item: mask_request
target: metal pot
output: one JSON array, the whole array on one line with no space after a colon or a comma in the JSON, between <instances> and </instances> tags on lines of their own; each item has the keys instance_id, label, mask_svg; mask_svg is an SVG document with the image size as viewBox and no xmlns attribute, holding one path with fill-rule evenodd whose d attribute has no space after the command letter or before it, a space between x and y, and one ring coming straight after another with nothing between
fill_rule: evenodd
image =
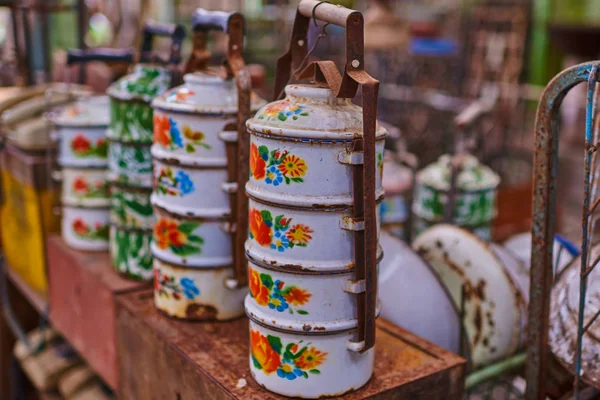
<instances>
[{"instance_id":1,"label":"metal pot","mask_svg":"<svg viewBox=\"0 0 600 400\"><path fill-rule=\"evenodd\" d=\"M130 186L137 186L147 188L152 188L152 160L150 152L150 145L125 143L110 141L108 157L109 173L110 181L118 184Z\"/></svg>"},{"instance_id":2,"label":"metal pot","mask_svg":"<svg viewBox=\"0 0 600 400\"><path fill-rule=\"evenodd\" d=\"M496 189L500 182L500 177L489 168L483 165L473 156L465 155L459 161L458 166L454 207L452 215L452 223L472 231L482 238L489 240L491 236L491 223L495 215L495 205ZM443 222L449 197L451 170L451 157L443 154L438 161L426 167L417 173L414 200L412 210L415 216L415 229L417 233L437 223Z\"/></svg>"},{"instance_id":3,"label":"metal pot","mask_svg":"<svg viewBox=\"0 0 600 400\"><path fill-rule=\"evenodd\" d=\"M110 218L111 224L113 224L124 227L148 230L152 229L154 225L155 219L150 199L151 189L140 187L132 187L115 184L111 185L110 205L111 203Z\"/></svg>"}]
</instances>

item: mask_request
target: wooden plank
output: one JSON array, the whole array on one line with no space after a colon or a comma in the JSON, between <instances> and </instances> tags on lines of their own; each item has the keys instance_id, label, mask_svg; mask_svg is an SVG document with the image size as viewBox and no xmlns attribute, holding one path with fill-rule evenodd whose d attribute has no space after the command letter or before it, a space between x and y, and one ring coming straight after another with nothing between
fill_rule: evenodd
<instances>
[{"instance_id":1,"label":"wooden plank","mask_svg":"<svg viewBox=\"0 0 600 400\"><path fill-rule=\"evenodd\" d=\"M193 323L171 319L164 316L153 305L153 295L150 290L117 296L117 344L120 378L118 390L119 398L126 399L175 399L180 398L270 400L284 398L263 390L250 376L248 364L248 321L244 318L229 322L213 323ZM465 360L381 319L378 323L375 369L374 376L366 386L357 392L346 395L344 399L457 399L462 397L466 364ZM246 386L237 385L241 378L246 380Z\"/></svg>"},{"instance_id":2,"label":"wooden plank","mask_svg":"<svg viewBox=\"0 0 600 400\"><path fill-rule=\"evenodd\" d=\"M151 284L128 280L119 275L113 269L107 252L98 253L84 252L71 249L58 237L50 237L47 244L49 285L50 319L53 325L77 351L97 374L113 389L117 387L118 381L115 328L115 298L117 294L148 288Z\"/></svg>"}]
</instances>

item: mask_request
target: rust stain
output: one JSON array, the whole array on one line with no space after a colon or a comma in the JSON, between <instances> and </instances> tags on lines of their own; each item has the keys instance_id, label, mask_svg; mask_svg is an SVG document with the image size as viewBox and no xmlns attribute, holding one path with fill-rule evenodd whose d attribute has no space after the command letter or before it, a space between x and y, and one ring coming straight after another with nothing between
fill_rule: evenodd
<instances>
[{"instance_id":1,"label":"rust stain","mask_svg":"<svg viewBox=\"0 0 600 400\"><path fill-rule=\"evenodd\" d=\"M186 309L186 317L191 319L200 320L215 319L218 313L216 308L214 306L197 304L189 304Z\"/></svg>"},{"instance_id":2,"label":"rust stain","mask_svg":"<svg viewBox=\"0 0 600 400\"><path fill-rule=\"evenodd\" d=\"M477 345L482 338L482 329L483 321L481 305L477 303L475 311L473 322L475 326L475 335L473 341L473 346Z\"/></svg>"}]
</instances>

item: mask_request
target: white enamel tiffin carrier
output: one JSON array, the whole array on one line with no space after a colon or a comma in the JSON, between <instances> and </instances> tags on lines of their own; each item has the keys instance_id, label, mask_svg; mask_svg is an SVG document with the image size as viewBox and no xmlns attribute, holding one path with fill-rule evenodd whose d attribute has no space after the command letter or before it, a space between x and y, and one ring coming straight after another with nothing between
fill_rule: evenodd
<instances>
[{"instance_id":1,"label":"white enamel tiffin carrier","mask_svg":"<svg viewBox=\"0 0 600 400\"><path fill-rule=\"evenodd\" d=\"M456 164L456 180L454 200L454 205L450 222L473 232L485 240L490 240L492 222L496 215L496 193L500 180L499 176L488 167L482 164L473 155L459 155ZM450 196L452 171L451 164L452 157L448 155L442 155L437 162L432 163L417 173L412 210L414 215L413 225L416 235L434 224L444 222Z\"/></svg>"},{"instance_id":2,"label":"white enamel tiffin carrier","mask_svg":"<svg viewBox=\"0 0 600 400\"><path fill-rule=\"evenodd\" d=\"M410 210L411 199L410 192L412 188L414 177L413 169L405 164L401 158L404 155L398 154L395 158L392 152L387 152L381 165L383 169L383 177L382 182L385 193L385 197L381 205L381 212L382 228L388 231L399 238L404 239L408 238L407 232Z\"/></svg>"},{"instance_id":3,"label":"white enamel tiffin carrier","mask_svg":"<svg viewBox=\"0 0 600 400\"><path fill-rule=\"evenodd\" d=\"M54 172L54 178L62 182L61 195L62 235L67 245L77 250L94 251L103 251L108 249L109 196L107 178L107 143L105 132L109 122L109 102L106 96L79 97L74 103L48 115L54 129L55 135L59 142L58 163L61 169Z\"/></svg>"},{"instance_id":4,"label":"white enamel tiffin carrier","mask_svg":"<svg viewBox=\"0 0 600 400\"><path fill-rule=\"evenodd\" d=\"M250 320L250 368L253 378L266 389L286 396L312 398L341 395L364 386L373 374L376 307L376 272L381 253L378 247L379 205L383 195L381 171L376 165L383 160L386 131L376 123L376 87L367 79L363 84L363 109L350 102L358 86L356 81L337 87L326 82L315 84L293 84L285 86L285 98L271 103L260 109L247 123L250 140L250 177L245 191L249 199L249 237L246 243L250 292L245 301L246 312ZM346 17L362 20L360 13L323 3L316 10L317 18L345 25ZM311 64L306 71L325 71L324 76L343 79L335 66ZM301 25L298 20L312 17L312 2L302 1L294 27ZM280 61L276 89L278 94L287 80L283 68L292 66ZM345 15L342 21L331 19L330 13L337 10ZM291 44L292 59L303 60L303 54L293 54L298 47ZM363 29L358 22L352 29ZM293 38L303 37L295 31Z\"/></svg>"},{"instance_id":5,"label":"white enamel tiffin carrier","mask_svg":"<svg viewBox=\"0 0 600 400\"><path fill-rule=\"evenodd\" d=\"M220 29L229 35L227 61L222 71L208 71L201 61L191 58L187 69L193 71L184 75L184 84L169 91L152 102L154 110L154 143L151 150L154 168L154 189L151 200L157 218L152 246L155 278L155 306L169 316L192 320L226 320L242 316L244 312L243 300L248 288L235 283L236 270L241 280L246 280L245 258L243 252L244 229L238 230L241 236L237 261L234 252L239 223L237 219L239 156L238 135L238 129L248 117L251 107L255 112L264 102L257 99L251 101L250 80L243 66L241 51L243 40L243 17L238 13L210 12L198 8L193 17L195 54L203 44L207 30ZM246 165L246 173L241 173L242 185L247 181L248 174ZM247 213L241 215L243 228L247 223ZM242 86L242 75L246 78Z\"/></svg>"},{"instance_id":6,"label":"white enamel tiffin carrier","mask_svg":"<svg viewBox=\"0 0 600 400\"><path fill-rule=\"evenodd\" d=\"M113 265L118 272L129 278L140 280L149 280L153 278L151 249L152 233L154 222L154 215L150 200L152 189L152 162L150 150L153 138L153 112L150 103L155 97L164 94L172 85L171 68L179 62L179 49L185 33L182 26L146 24L140 64L134 66L132 73L122 78L107 89L111 100L111 115L110 128L107 133L110 142L108 154L111 186L110 235L110 249ZM172 40L171 55L167 63L151 63L151 40L154 35L169 35Z\"/></svg>"}]
</instances>

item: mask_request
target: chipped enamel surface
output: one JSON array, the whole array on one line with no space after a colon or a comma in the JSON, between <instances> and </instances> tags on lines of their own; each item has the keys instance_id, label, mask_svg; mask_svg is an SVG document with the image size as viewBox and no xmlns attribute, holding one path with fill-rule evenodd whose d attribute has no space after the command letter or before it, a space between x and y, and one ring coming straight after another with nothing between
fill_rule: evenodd
<instances>
[{"instance_id":1,"label":"chipped enamel surface","mask_svg":"<svg viewBox=\"0 0 600 400\"><path fill-rule=\"evenodd\" d=\"M62 192L62 203L75 206L81 206L100 207L109 205L109 187L107 177L107 170L102 168L64 168L61 170Z\"/></svg>"},{"instance_id":2,"label":"chipped enamel surface","mask_svg":"<svg viewBox=\"0 0 600 400\"><path fill-rule=\"evenodd\" d=\"M231 236L228 231L229 225L225 219L208 219L189 217L183 217L177 214L169 213L159 207L155 208L156 222L154 226L154 240L152 244L152 251L155 256L167 262L190 267L206 267L210 268L230 266L233 261L231 247Z\"/></svg>"},{"instance_id":3,"label":"chipped enamel surface","mask_svg":"<svg viewBox=\"0 0 600 400\"><path fill-rule=\"evenodd\" d=\"M356 295L364 290L364 282L354 282L354 232L364 229L364 221L352 219L354 166L364 162L362 152L353 152L353 140L362 136L362 110L347 99L335 98L330 89L309 85L287 85L285 99L270 103L260 109L246 125L250 134L250 178L245 189L249 199L249 237L245 246L249 264L249 293L245 302L246 312L250 319L251 339L250 369L256 381L271 391L288 396L310 398L338 395L357 389L367 382L373 371L373 348L363 353L355 351L354 337L357 324ZM377 172L375 177L375 196L379 200L376 212L379 232L380 206L383 194L382 179L385 130L378 126L376 145Z\"/></svg>"},{"instance_id":4,"label":"chipped enamel surface","mask_svg":"<svg viewBox=\"0 0 600 400\"><path fill-rule=\"evenodd\" d=\"M431 265L427 262L408 245L404 242L383 231L380 237L380 241L385 257L381 260L378 287L378 294L381 301L382 309L381 313L382 317L448 350L458 354L460 350L460 316L459 309L455 304L450 293Z\"/></svg>"},{"instance_id":5,"label":"chipped enamel surface","mask_svg":"<svg viewBox=\"0 0 600 400\"><path fill-rule=\"evenodd\" d=\"M77 250L92 251L107 251L109 244L109 214L108 207L90 208L62 206L62 237L69 247Z\"/></svg>"},{"instance_id":6,"label":"chipped enamel surface","mask_svg":"<svg viewBox=\"0 0 600 400\"><path fill-rule=\"evenodd\" d=\"M243 299L247 292L247 288L230 289L226 287L226 280L232 276L232 271L230 267L222 268L192 268L172 265L155 258L154 263L154 297L156 307L168 316L190 320L227 320L239 317L244 314Z\"/></svg>"},{"instance_id":7,"label":"chipped enamel surface","mask_svg":"<svg viewBox=\"0 0 600 400\"><path fill-rule=\"evenodd\" d=\"M551 299L549 342L551 350L558 361L571 372L575 371L575 357L576 353L579 300L581 258L577 257L566 268L558 278L552 290ZM581 367L583 381L596 387L600 387L600 360L598 356L600 348L599 342L600 334L600 328L597 320L583 336ZM596 267L588 276L588 284L584 317L584 321L591 321L600 306L600 290L598 283L600 279L600 271ZM589 259L594 260L600 256L600 244L592 247Z\"/></svg>"},{"instance_id":8,"label":"chipped enamel surface","mask_svg":"<svg viewBox=\"0 0 600 400\"><path fill-rule=\"evenodd\" d=\"M373 348L363 353L350 352L345 344L355 339L355 330L348 330L326 335L311 335L278 331L258 323L250 319L250 370L253 377L261 386L280 394L296 398L316 398L339 395L362 387L372 377L375 351Z\"/></svg>"},{"instance_id":9,"label":"chipped enamel surface","mask_svg":"<svg viewBox=\"0 0 600 400\"><path fill-rule=\"evenodd\" d=\"M455 226L447 225L438 225L422 233L414 240L412 245L434 268L450 292L456 305L461 306L461 289L464 284L465 298L465 316L463 321L469 341L472 359L474 367L484 366L514 353L522 343L521 328L524 320L523 315L526 311L525 302L518 287L506 270L505 266L488 244L471 233Z\"/></svg>"}]
</instances>

